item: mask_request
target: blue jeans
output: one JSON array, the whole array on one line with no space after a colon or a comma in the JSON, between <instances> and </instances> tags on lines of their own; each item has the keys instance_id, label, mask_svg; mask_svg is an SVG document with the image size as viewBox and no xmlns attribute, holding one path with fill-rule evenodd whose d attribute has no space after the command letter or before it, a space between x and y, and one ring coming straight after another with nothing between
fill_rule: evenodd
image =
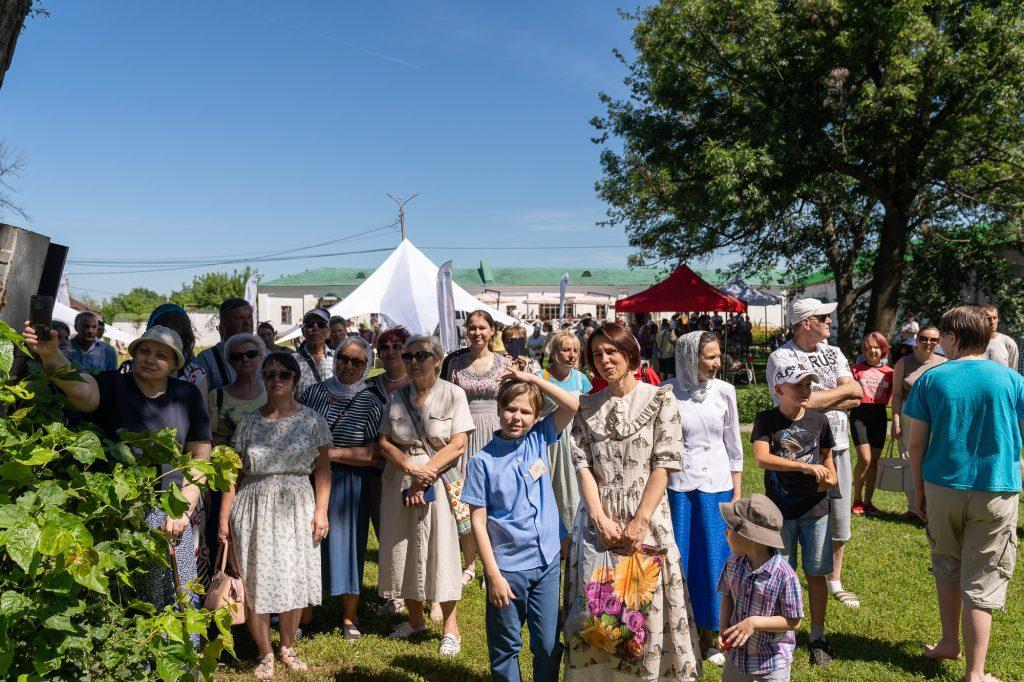
<instances>
[{"instance_id":1,"label":"blue jeans","mask_svg":"<svg viewBox=\"0 0 1024 682\"><path fill-rule=\"evenodd\" d=\"M801 554L802 566L806 576L825 576L833 570L832 539L832 527L830 515L825 516L805 518L798 520L784 520L781 535L785 546L781 553L789 562L793 569L797 570L798 546Z\"/></svg>"},{"instance_id":2,"label":"blue jeans","mask_svg":"<svg viewBox=\"0 0 1024 682\"><path fill-rule=\"evenodd\" d=\"M562 650L559 640L558 618L560 575L560 564L557 557L548 565L523 571L501 571L515 598L508 607L497 607L488 601L486 608L486 628L492 679L504 682L519 682L521 678L518 656L522 648L522 628L524 619L529 629L534 678L538 681L557 680Z\"/></svg>"}]
</instances>

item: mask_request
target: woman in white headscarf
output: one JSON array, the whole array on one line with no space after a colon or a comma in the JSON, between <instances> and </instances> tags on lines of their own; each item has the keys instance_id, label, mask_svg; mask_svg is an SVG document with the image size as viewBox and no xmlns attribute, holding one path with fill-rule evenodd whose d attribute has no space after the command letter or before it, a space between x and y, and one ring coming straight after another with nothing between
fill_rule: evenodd
<instances>
[{"instance_id":1,"label":"woman in white headscarf","mask_svg":"<svg viewBox=\"0 0 1024 682\"><path fill-rule=\"evenodd\" d=\"M675 377L662 385L671 385L679 404L683 435L682 470L670 474L667 492L676 542L680 552L697 625L700 630L705 659L721 666L725 657L713 646L719 622L720 600L716 585L730 552L725 536L726 525L717 505L740 499L743 457L735 389L732 385L715 377L721 366L721 349L716 337L709 332L695 331L678 338L675 348Z\"/></svg>"},{"instance_id":2,"label":"woman in white headscarf","mask_svg":"<svg viewBox=\"0 0 1024 682\"><path fill-rule=\"evenodd\" d=\"M331 378L311 386L304 391L300 401L324 417L330 429L332 444L329 450L331 465L331 491L328 509L329 533L322 545L324 593L342 596L342 632L345 639L357 639L361 634L358 627L357 610L362 581L369 526L369 481L386 397L374 383L366 381L373 356L369 344L359 336L343 338L335 349L335 374Z\"/></svg>"}]
</instances>

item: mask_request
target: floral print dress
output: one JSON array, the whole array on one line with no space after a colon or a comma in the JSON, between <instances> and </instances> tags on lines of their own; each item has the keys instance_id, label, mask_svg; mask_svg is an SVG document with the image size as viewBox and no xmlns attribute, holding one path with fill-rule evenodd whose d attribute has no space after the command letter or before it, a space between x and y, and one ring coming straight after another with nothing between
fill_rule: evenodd
<instances>
[{"instance_id":1,"label":"floral print dress","mask_svg":"<svg viewBox=\"0 0 1024 682\"><path fill-rule=\"evenodd\" d=\"M567 679L600 676L602 680L697 680L701 673L697 632L672 527L667 497L662 499L650 521L644 544L652 554L610 559L598 536L585 504L581 504L574 521L567 574ZM593 395L580 397L580 408L572 427L572 448L575 468L591 468L605 513L624 526L636 512L653 468L679 471L682 442L679 408L670 388L638 383L634 390L622 398L612 396L606 389ZM635 658L622 653L626 638L634 642L639 631L642 654ZM612 618L594 612L604 602L618 613Z\"/></svg>"},{"instance_id":2,"label":"floral print dress","mask_svg":"<svg viewBox=\"0 0 1024 682\"><path fill-rule=\"evenodd\" d=\"M462 388L465 392L475 429L470 435L465 453L460 457L459 464L460 477L465 478L468 461L472 456L490 442L494 434L500 427L497 405L497 398L502 378L512 365L511 360L506 356L494 352L491 367L483 372L476 372L469 368L474 359L469 352L453 360L452 383Z\"/></svg>"}]
</instances>

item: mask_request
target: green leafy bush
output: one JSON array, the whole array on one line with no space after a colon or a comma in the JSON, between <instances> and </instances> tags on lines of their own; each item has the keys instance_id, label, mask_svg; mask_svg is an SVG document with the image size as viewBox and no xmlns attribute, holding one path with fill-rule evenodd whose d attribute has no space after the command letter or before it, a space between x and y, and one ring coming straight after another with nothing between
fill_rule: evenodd
<instances>
[{"instance_id":1,"label":"green leafy bush","mask_svg":"<svg viewBox=\"0 0 1024 682\"><path fill-rule=\"evenodd\" d=\"M763 384L757 384L737 391L737 398L739 418L740 423L752 423L757 413L761 411L769 409L773 407L773 403L767 386Z\"/></svg>"},{"instance_id":2,"label":"green leafy bush","mask_svg":"<svg viewBox=\"0 0 1024 682\"><path fill-rule=\"evenodd\" d=\"M225 490L235 479L241 461L231 448L215 447L210 462L196 462L180 448L171 429L145 434L122 433L122 443L114 443L87 429L68 429L61 420L63 396L50 387L51 375L32 362L26 380L11 379L14 346L24 349L22 337L0 321L0 679L136 680L155 676L168 681L192 676L192 670L212 679L218 657L225 649L233 654L229 611L195 610L185 599L160 611L138 597L137 580L154 565L169 566L168 544L164 536L144 523L147 513L158 507L177 517L188 507L177 485L161 493L160 466L168 464L191 480L193 466L215 490ZM205 636L212 623L219 634L199 654L193 650L189 635ZM63 379L76 375L64 369Z\"/></svg>"}]
</instances>

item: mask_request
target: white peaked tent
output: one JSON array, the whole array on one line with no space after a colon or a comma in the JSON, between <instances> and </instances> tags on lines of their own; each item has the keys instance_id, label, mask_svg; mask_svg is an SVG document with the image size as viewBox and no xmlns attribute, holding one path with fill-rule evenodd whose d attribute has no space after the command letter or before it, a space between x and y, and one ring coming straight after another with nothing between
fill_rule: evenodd
<instances>
[{"instance_id":1,"label":"white peaked tent","mask_svg":"<svg viewBox=\"0 0 1024 682\"><path fill-rule=\"evenodd\" d=\"M436 282L439 268L406 238L361 285L329 309L330 314L349 318L363 314L378 313L387 316L394 324L403 326L414 334L432 334L438 325L439 317ZM479 300L453 282L454 309L458 311L486 310L495 320L504 324L511 324L518 321ZM278 339L284 341L299 337L302 327L296 324Z\"/></svg>"}]
</instances>

